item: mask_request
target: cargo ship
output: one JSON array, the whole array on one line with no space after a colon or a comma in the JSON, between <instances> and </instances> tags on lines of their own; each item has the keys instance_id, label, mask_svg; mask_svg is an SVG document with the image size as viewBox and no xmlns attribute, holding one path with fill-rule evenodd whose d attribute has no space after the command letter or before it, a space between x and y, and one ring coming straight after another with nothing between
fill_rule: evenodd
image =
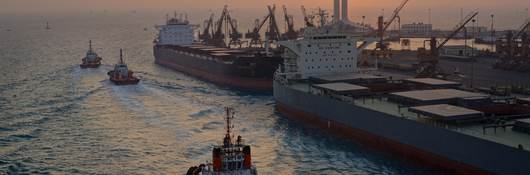
<instances>
[{"instance_id":1,"label":"cargo ship","mask_svg":"<svg viewBox=\"0 0 530 175\"><path fill-rule=\"evenodd\" d=\"M398 77L389 73L371 69L362 69L357 66L358 59L362 44L371 41L362 35L334 29L333 24L327 27L315 28L307 27L302 39L279 42L284 48L284 64L275 72L274 85L274 95L276 109L281 115L293 120L338 136L349 139L368 148L388 154L446 174L528 174L530 158L530 105L530 99L511 96L501 96L483 93L463 88L460 83L430 78L420 78Z\"/></svg>"},{"instance_id":2,"label":"cargo ship","mask_svg":"<svg viewBox=\"0 0 530 175\"><path fill-rule=\"evenodd\" d=\"M257 171L256 167L252 165L251 151L251 147L245 144L241 136L238 136L236 140L233 140L234 138L232 131L233 127L232 123L231 123L234 117L234 109L229 107L225 107L226 115L226 119L225 117L226 125L226 133L224 137L222 145L214 146L212 153L212 157L213 161L210 163L205 163L198 166L194 166L189 168L186 174L189 175L257 175Z\"/></svg>"},{"instance_id":3,"label":"cargo ship","mask_svg":"<svg viewBox=\"0 0 530 175\"><path fill-rule=\"evenodd\" d=\"M242 47L241 34L233 32L229 35L233 37L230 44L225 44L225 36L221 30L227 21L231 23L234 21L229 16L226 7L220 20L216 23L218 27L216 31L209 30L213 24L213 19L210 19L210 25L205 29L206 33L198 34L196 25L192 25L188 20L181 15L167 20L165 25L157 26L159 33L154 42L154 51L155 63L199 78L214 83L218 85L240 90L260 92L272 92L272 80L275 70L282 61L281 57L275 49L270 48L267 42L266 48L246 47ZM240 47L229 47L237 45Z\"/></svg>"}]
</instances>

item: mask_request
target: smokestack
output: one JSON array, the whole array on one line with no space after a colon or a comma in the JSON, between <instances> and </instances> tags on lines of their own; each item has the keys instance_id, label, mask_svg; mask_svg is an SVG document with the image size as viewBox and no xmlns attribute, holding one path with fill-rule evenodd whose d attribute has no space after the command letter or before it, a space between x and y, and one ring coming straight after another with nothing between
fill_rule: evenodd
<instances>
[{"instance_id":1,"label":"smokestack","mask_svg":"<svg viewBox=\"0 0 530 175\"><path fill-rule=\"evenodd\" d=\"M349 21L348 14L348 0L342 0L342 21Z\"/></svg>"},{"instance_id":2,"label":"smokestack","mask_svg":"<svg viewBox=\"0 0 530 175\"><path fill-rule=\"evenodd\" d=\"M340 0L334 0L334 9L333 22L337 22L340 21Z\"/></svg>"}]
</instances>

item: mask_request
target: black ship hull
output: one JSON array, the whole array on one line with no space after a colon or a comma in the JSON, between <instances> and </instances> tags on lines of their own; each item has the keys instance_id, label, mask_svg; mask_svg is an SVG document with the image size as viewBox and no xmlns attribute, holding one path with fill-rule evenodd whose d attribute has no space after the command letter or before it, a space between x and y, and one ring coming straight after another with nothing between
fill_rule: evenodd
<instances>
[{"instance_id":1,"label":"black ship hull","mask_svg":"<svg viewBox=\"0 0 530 175\"><path fill-rule=\"evenodd\" d=\"M177 46L155 45L154 50L155 62L158 64L219 85L239 90L255 92L272 92L272 81L274 73L277 68L283 61L280 57L270 57L252 53L224 54L214 53L194 48Z\"/></svg>"}]
</instances>

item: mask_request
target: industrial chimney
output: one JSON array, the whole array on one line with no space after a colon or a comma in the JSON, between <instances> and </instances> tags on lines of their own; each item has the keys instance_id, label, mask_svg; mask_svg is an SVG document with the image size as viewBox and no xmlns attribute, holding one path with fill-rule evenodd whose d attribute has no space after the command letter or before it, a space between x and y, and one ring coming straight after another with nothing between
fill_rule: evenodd
<instances>
[{"instance_id":1,"label":"industrial chimney","mask_svg":"<svg viewBox=\"0 0 530 175\"><path fill-rule=\"evenodd\" d=\"M335 22L339 22L340 20L340 0L334 0L334 11L333 20L334 24Z\"/></svg>"},{"instance_id":2,"label":"industrial chimney","mask_svg":"<svg viewBox=\"0 0 530 175\"><path fill-rule=\"evenodd\" d=\"M341 3L342 9L342 21L346 21L345 22L349 21L348 12L348 0L342 0L342 5Z\"/></svg>"}]
</instances>

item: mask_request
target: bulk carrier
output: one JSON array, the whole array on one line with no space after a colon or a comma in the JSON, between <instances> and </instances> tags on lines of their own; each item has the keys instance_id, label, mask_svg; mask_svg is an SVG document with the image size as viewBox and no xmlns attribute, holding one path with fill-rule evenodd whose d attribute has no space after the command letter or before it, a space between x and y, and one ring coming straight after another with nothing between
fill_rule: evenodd
<instances>
[{"instance_id":1,"label":"bulk carrier","mask_svg":"<svg viewBox=\"0 0 530 175\"><path fill-rule=\"evenodd\" d=\"M450 174L528 174L530 170L530 118L530 99L510 96L499 96L481 93L468 89L463 89L460 83L430 78L397 78L393 75L375 70L365 70L358 68L357 63L360 51L365 44L372 42L361 33L350 30L346 32L337 27L346 22L335 19L335 23L328 26L316 28L307 27L302 39L279 42L285 49L283 54L284 63L276 72L274 82L274 98L276 102L276 108L282 115L337 135L346 137L366 146Z\"/></svg>"},{"instance_id":2,"label":"bulk carrier","mask_svg":"<svg viewBox=\"0 0 530 175\"><path fill-rule=\"evenodd\" d=\"M246 43L241 40L242 34L237 31L237 25L235 20L231 18L227 7L225 7L219 20L214 25L213 14L209 21L205 21L204 32L197 34L197 26L192 24L187 20L187 16L181 15L167 20L166 25L157 26L159 33L157 38L154 42L154 50L155 62L160 65L212 82L219 85L240 90L260 92L271 92L273 75L279 64L282 64L282 59L279 55L277 49L272 49L269 41L262 41L247 43L247 47L243 47ZM225 35L223 31L224 26L231 26L229 35ZM259 29L257 32L248 34L248 36L256 36L259 40ZM230 42L226 42L226 36L230 36ZM259 45L265 47L251 47Z\"/></svg>"}]
</instances>

